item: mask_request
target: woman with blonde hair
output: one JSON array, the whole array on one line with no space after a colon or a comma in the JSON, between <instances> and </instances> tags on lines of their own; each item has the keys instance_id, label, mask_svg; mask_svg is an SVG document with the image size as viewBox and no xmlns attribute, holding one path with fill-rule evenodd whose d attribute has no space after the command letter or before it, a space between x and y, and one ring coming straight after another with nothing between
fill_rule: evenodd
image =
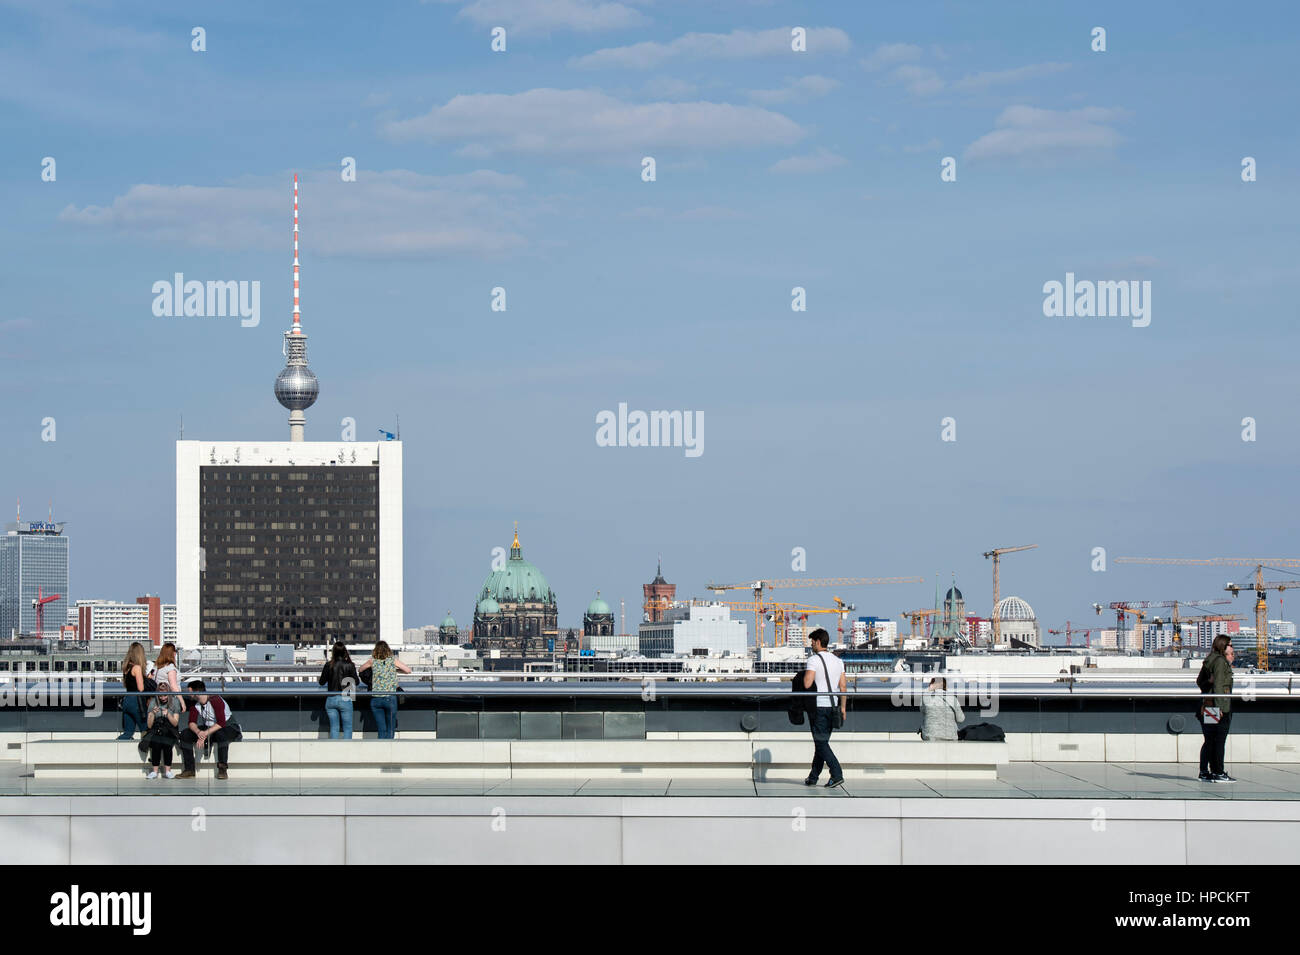
<instances>
[{"instance_id":1,"label":"woman with blonde hair","mask_svg":"<svg viewBox=\"0 0 1300 955\"><path fill-rule=\"evenodd\" d=\"M362 673L371 669L370 685L371 689L370 706L376 721L379 739L394 739L397 704L397 672L411 674L411 668L399 660L385 641L380 640L375 645L371 658L357 669Z\"/></svg>"},{"instance_id":2,"label":"woman with blonde hair","mask_svg":"<svg viewBox=\"0 0 1300 955\"><path fill-rule=\"evenodd\" d=\"M145 688L144 679L146 660L142 645L138 642L132 642L122 662L122 678L125 690L122 702L122 733L117 740L133 740L137 726L143 731L146 726L145 719L141 706L141 694Z\"/></svg>"}]
</instances>

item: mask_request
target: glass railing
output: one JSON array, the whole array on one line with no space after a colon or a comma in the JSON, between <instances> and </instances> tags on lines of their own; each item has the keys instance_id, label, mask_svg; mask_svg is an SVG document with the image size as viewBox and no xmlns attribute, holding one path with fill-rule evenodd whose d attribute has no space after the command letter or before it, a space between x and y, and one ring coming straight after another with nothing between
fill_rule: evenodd
<instances>
[{"instance_id":1,"label":"glass railing","mask_svg":"<svg viewBox=\"0 0 1300 955\"><path fill-rule=\"evenodd\" d=\"M759 679L721 674L712 682L685 682L680 674L547 674L444 679L429 675L403 680L394 705L362 688L340 695L284 674L259 674L260 682L206 675L207 693L225 700L240 736L229 744L227 778L219 778L217 745L151 734L153 743L172 746L170 779L164 750L151 754L138 727L123 741L124 710L149 703L154 694L125 694L120 684L66 679L0 682L0 794L28 796L93 795L439 795L528 794L780 797L804 792L815 746L805 707L817 694L791 692L788 674ZM850 676L844 725L830 733L829 746L841 762L845 785L817 792L832 797L1129 798L1300 799L1300 687L1292 688L1290 674L1237 674L1225 739L1225 767L1236 783L1200 781L1198 759L1205 738L1199 714L1203 700L1185 672L1167 677L1048 674L1010 679L950 673L945 693L926 691L933 674L865 673ZM331 715L352 717L352 740L331 739ZM957 728L966 740L922 739L923 723L941 737ZM978 723L1004 732L1003 742L979 740ZM185 748L196 755L194 777L183 776ZM380 738L393 711L393 739ZM155 754L161 776L149 779Z\"/></svg>"}]
</instances>

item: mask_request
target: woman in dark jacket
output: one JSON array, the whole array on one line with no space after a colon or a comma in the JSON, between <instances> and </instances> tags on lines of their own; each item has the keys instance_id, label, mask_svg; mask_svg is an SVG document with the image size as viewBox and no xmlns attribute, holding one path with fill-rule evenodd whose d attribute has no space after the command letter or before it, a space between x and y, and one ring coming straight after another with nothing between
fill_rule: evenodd
<instances>
[{"instance_id":1,"label":"woman in dark jacket","mask_svg":"<svg viewBox=\"0 0 1300 955\"><path fill-rule=\"evenodd\" d=\"M1232 662L1236 656L1228 635L1220 635L1215 638L1211 652L1204 661L1197 683L1211 688L1205 691L1225 695L1203 698L1198 717L1202 725L1204 741L1200 753L1200 780L1208 782L1235 782L1234 778L1227 774L1224 767L1224 754L1231 717L1231 692L1233 688Z\"/></svg>"},{"instance_id":2,"label":"woman in dark jacket","mask_svg":"<svg viewBox=\"0 0 1300 955\"><path fill-rule=\"evenodd\" d=\"M318 680L319 684L326 687L330 693L325 702L325 710L330 726L330 739L351 739L353 728L353 705L358 679L358 673L345 645L340 641L333 646L331 659L326 662Z\"/></svg>"}]
</instances>

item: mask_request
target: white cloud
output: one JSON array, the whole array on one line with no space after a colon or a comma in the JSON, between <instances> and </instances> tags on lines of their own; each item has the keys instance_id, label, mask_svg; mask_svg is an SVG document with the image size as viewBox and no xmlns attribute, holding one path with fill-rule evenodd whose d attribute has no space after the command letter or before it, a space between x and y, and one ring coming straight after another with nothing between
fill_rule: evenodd
<instances>
[{"instance_id":1,"label":"white cloud","mask_svg":"<svg viewBox=\"0 0 1300 955\"><path fill-rule=\"evenodd\" d=\"M791 81L783 88L768 90L754 90L749 93L751 99L767 105L773 105L804 100L826 95L840 85L839 81L819 75L807 75Z\"/></svg>"},{"instance_id":2,"label":"white cloud","mask_svg":"<svg viewBox=\"0 0 1300 955\"><path fill-rule=\"evenodd\" d=\"M941 148L942 144L940 140L935 137L924 143L903 146L903 152L908 153L930 152Z\"/></svg>"},{"instance_id":3,"label":"white cloud","mask_svg":"<svg viewBox=\"0 0 1300 955\"><path fill-rule=\"evenodd\" d=\"M1125 109L1092 107L1075 110L1056 111L1021 105L1006 108L995 122L995 129L979 138L964 151L967 159L1011 158L1050 154L1065 154L1112 149L1121 141L1120 135L1110 124L1130 118L1131 113Z\"/></svg>"},{"instance_id":4,"label":"white cloud","mask_svg":"<svg viewBox=\"0 0 1300 955\"><path fill-rule=\"evenodd\" d=\"M644 95L660 99L669 99L674 100L683 99L693 96L697 93L696 85L687 81L668 76L657 76L649 79L643 84L641 91Z\"/></svg>"},{"instance_id":5,"label":"white cloud","mask_svg":"<svg viewBox=\"0 0 1300 955\"><path fill-rule=\"evenodd\" d=\"M302 177L302 240L305 254L369 257L422 257L461 253L496 254L528 244L520 232L531 214L510 194L522 191L523 180L485 169L461 175L428 176L403 170L362 171L354 183L342 182L336 170ZM286 175L273 180L263 177L220 186L134 185L106 206L65 207L58 217L64 223L162 243L235 250L254 248L285 251L290 208Z\"/></svg>"},{"instance_id":6,"label":"white cloud","mask_svg":"<svg viewBox=\"0 0 1300 955\"><path fill-rule=\"evenodd\" d=\"M624 213L626 218L661 220L669 219L689 222L722 221L744 218L743 214L738 210L722 206L711 205L696 207L672 213L660 206L641 206Z\"/></svg>"},{"instance_id":7,"label":"white cloud","mask_svg":"<svg viewBox=\"0 0 1300 955\"><path fill-rule=\"evenodd\" d=\"M706 102L632 104L593 90L536 89L518 94L474 94L457 96L422 116L386 124L382 130L396 141L461 142L478 156L496 152L585 155L677 147L702 149L791 144L804 136L803 128L785 116L759 107Z\"/></svg>"},{"instance_id":8,"label":"white cloud","mask_svg":"<svg viewBox=\"0 0 1300 955\"><path fill-rule=\"evenodd\" d=\"M791 32L788 27L762 31L735 30L728 34L687 34L668 43L649 41L627 46L603 49L570 61L570 65L580 68L596 68L650 69L674 59L713 60L738 59L780 55L799 56L821 53L845 53L851 45L848 35L839 28L807 28L807 52L795 54L791 49Z\"/></svg>"},{"instance_id":9,"label":"white cloud","mask_svg":"<svg viewBox=\"0 0 1300 955\"><path fill-rule=\"evenodd\" d=\"M862 61L862 65L865 69L875 72L900 63L913 61L921 57L922 51L919 46L903 43L881 45L869 56Z\"/></svg>"},{"instance_id":10,"label":"white cloud","mask_svg":"<svg viewBox=\"0 0 1300 955\"><path fill-rule=\"evenodd\" d=\"M838 154L825 149L821 149L810 155L791 157L778 161L770 167L770 172L785 174L808 174L822 172L845 165L849 161Z\"/></svg>"},{"instance_id":11,"label":"white cloud","mask_svg":"<svg viewBox=\"0 0 1300 955\"><path fill-rule=\"evenodd\" d=\"M454 3L462 6L457 15L483 27L507 27L507 41L510 31L521 33L547 33L553 30L569 30L577 32L595 32L640 26L648 22L644 15L626 4L607 0L469 0L423 0L427 2Z\"/></svg>"},{"instance_id":12,"label":"white cloud","mask_svg":"<svg viewBox=\"0 0 1300 955\"><path fill-rule=\"evenodd\" d=\"M969 75L953 83L952 89L962 91L974 91L1054 74L1069 69L1069 64L1050 62L1041 64L1036 64L1000 71L981 72Z\"/></svg>"},{"instance_id":13,"label":"white cloud","mask_svg":"<svg viewBox=\"0 0 1300 955\"><path fill-rule=\"evenodd\" d=\"M912 64L905 64L894 69L890 75L891 81L905 86L909 92L915 95L931 95L942 90L945 84L942 78L933 69Z\"/></svg>"}]
</instances>

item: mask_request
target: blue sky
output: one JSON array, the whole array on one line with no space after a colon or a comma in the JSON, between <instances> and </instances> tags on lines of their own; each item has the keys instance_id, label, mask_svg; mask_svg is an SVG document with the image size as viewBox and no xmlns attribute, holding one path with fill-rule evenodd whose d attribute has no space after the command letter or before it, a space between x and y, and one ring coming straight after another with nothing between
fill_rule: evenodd
<instances>
[{"instance_id":1,"label":"blue sky","mask_svg":"<svg viewBox=\"0 0 1300 955\"><path fill-rule=\"evenodd\" d=\"M1045 628L1092 619L1092 601L1217 597L1224 571L1090 565L1094 546L1115 555L1296 556L1292 502L1300 432L1293 409L1298 217L1294 7L1265 3L1244 14L1213 4L904 4L559 0L372 3L48 4L0 1L0 388L4 491L70 522L73 597L174 596L174 444L181 414L189 437L282 439L287 427L271 392L290 311L290 181L302 175L302 310L322 397L308 413L308 439L335 440L347 415L366 439L400 421L406 448L406 625L434 624L448 608L464 624L492 557L518 519L525 554L549 576L568 626L596 591L635 610L659 552L680 596L703 595L708 581L789 575L792 547L806 548L808 576L926 576L927 584L838 593L881 616L932 603L934 575L956 575L974 612L989 613L988 548L1035 542L1039 550L1006 558L1002 588L1031 602ZM262 322L154 317L151 286L173 276L262 282ZM1150 280L1152 321L1043 317L1043 285L1068 273L1095 280ZM597 447L595 415L618 406L703 412L706 450ZM788 49L793 26L808 29L807 53ZM818 603L832 591L785 591L788 598ZM807 289L808 311L791 312L792 287ZM340 180L342 157L357 159L357 182ZM507 289L507 312L489 310L495 286ZM957 181L939 181L945 156L957 159ZM1244 156L1256 158L1258 181L1241 182ZM492 27L506 28L506 52L490 50ZM1107 29L1107 52L1091 50L1093 27ZM642 157L656 158L657 181L641 180ZM957 419L957 441L939 440L946 416ZM1257 419L1257 441L1240 440L1245 416ZM57 180L41 181L42 158L56 159ZM57 441L41 441L43 418L56 419ZM191 50L193 27L206 30L206 52Z\"/></svg>"}]
</instances>

